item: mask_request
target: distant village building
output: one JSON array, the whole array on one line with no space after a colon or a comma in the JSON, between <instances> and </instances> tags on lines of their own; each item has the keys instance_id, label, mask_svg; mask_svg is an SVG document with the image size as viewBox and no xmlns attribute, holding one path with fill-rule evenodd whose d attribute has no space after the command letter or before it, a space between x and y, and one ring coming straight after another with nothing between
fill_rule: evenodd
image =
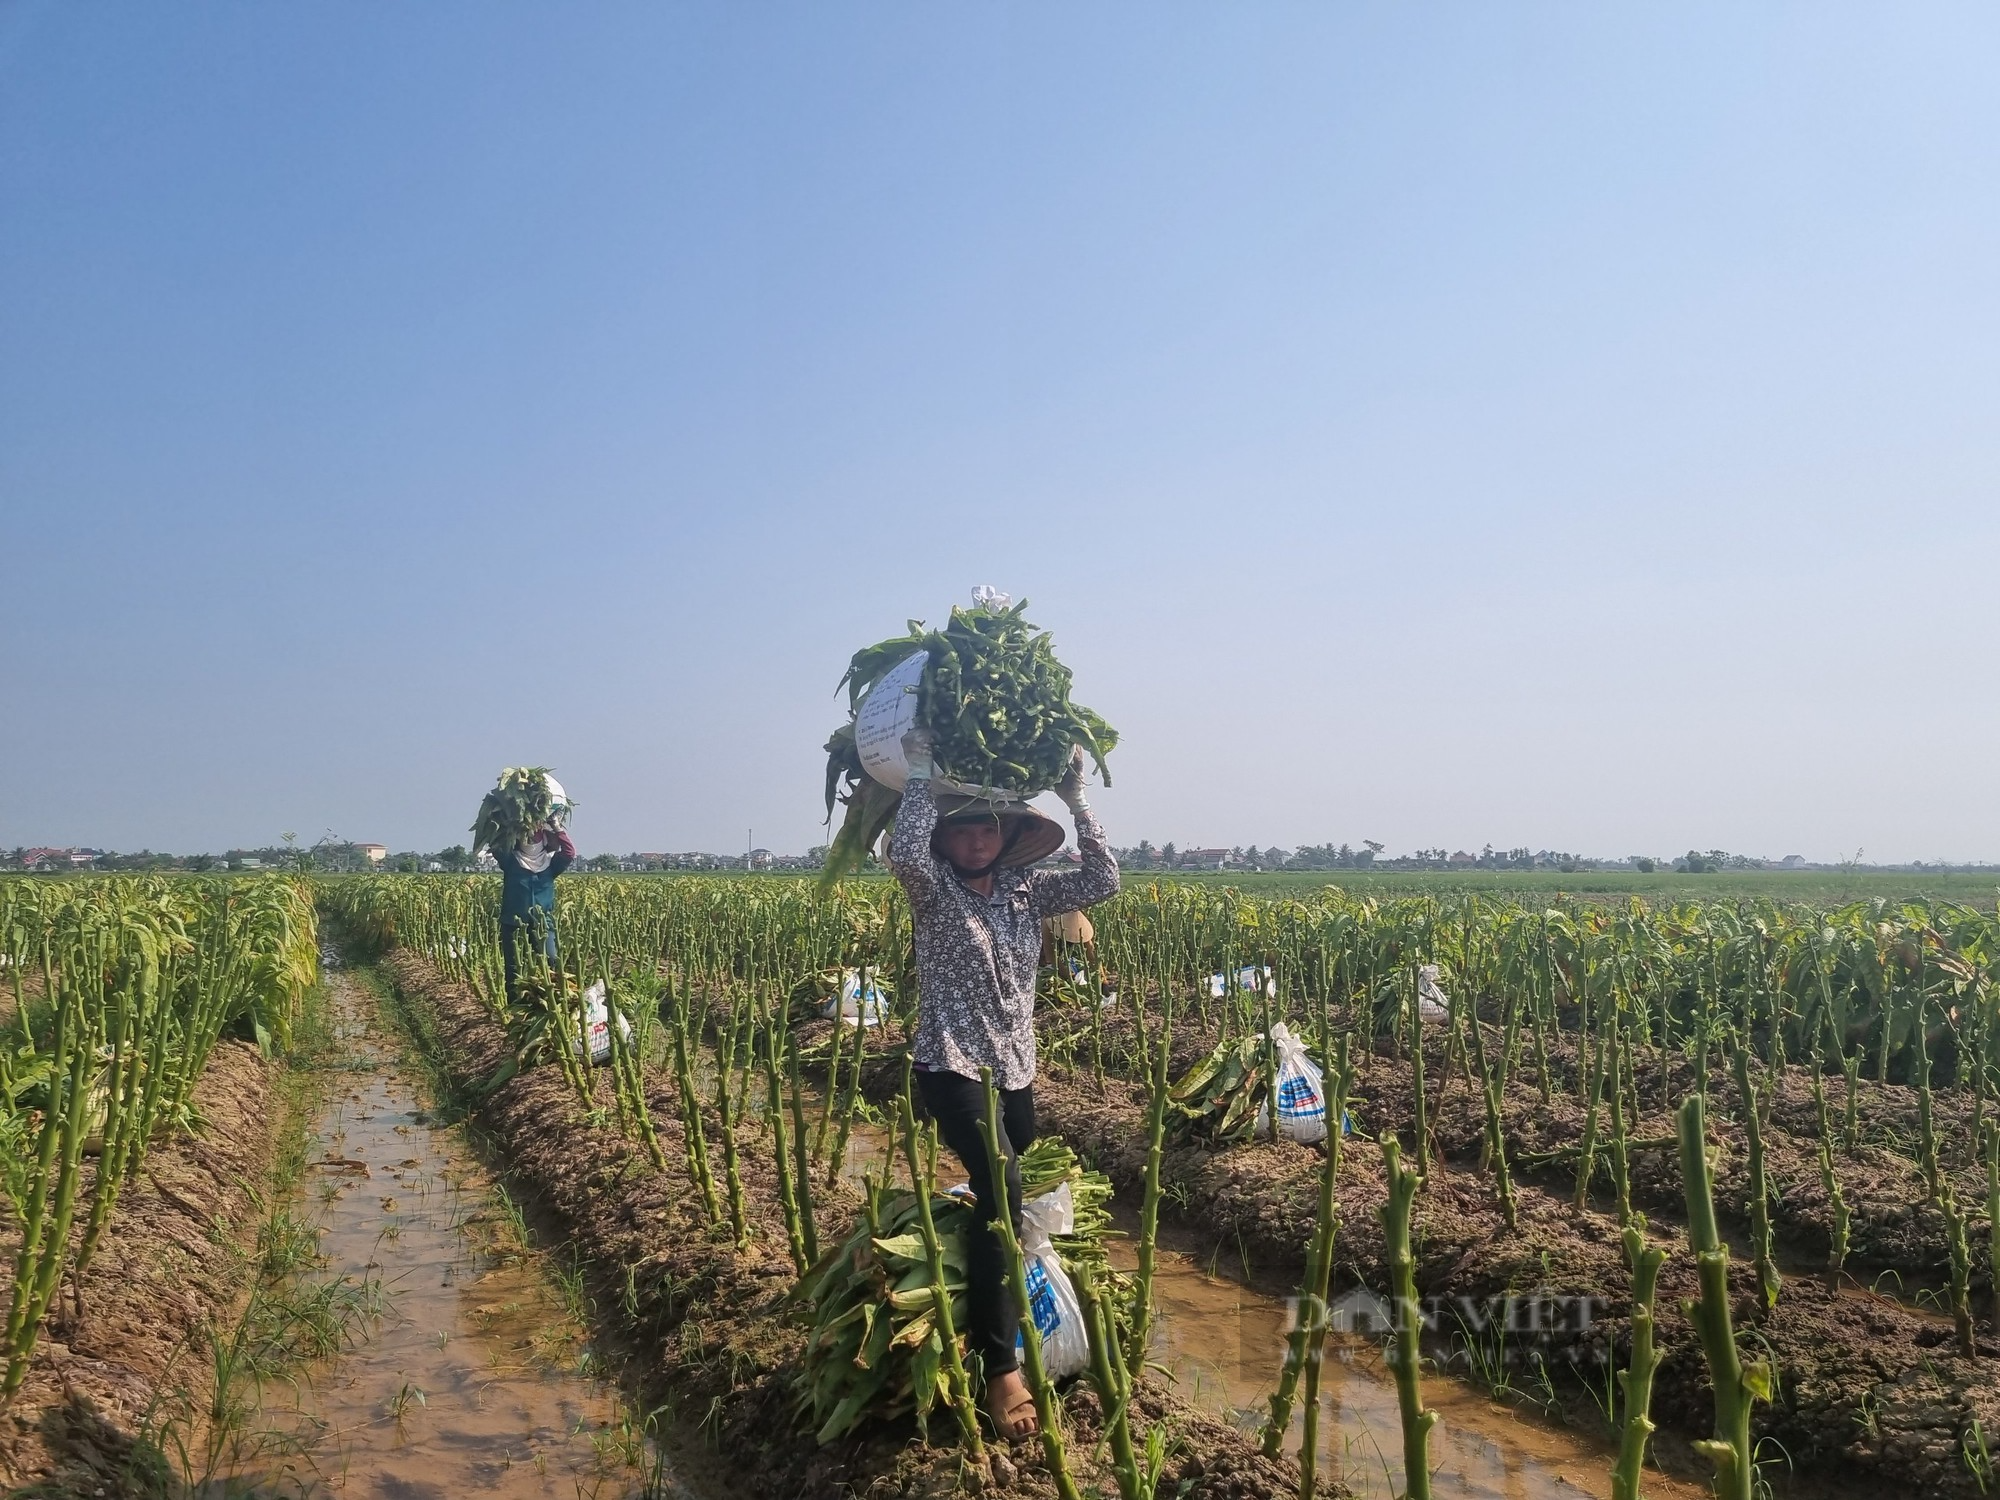
<instances>
[{"instance_id":1,"label":"distant village building","mask_svg":"<svg viewBox=\"0 0 2000 1500\"><path fill-rule=\"evenodd\" d=\"M384 860L388 852L385 845L377 843L358 843L353 846L357 853L364 857L372 864L380 865Z\"/></svg>"},{"instance_id":2,"label":"distant village building","mask_svg":"<svg viewBox=\"0 0 2000 1500\"><path fill-rule=\"evenodd\" d=\"M25 870L47 872L88 866L102 856L103 850L73 847L37 847L23 850L20 867Z\"/></svg>"},{"instance_id":3,"label":"distant village building","mask_svg":"<svg viewBox=\"0 0 2000 1500\"><path fill-rule=\"evenodd\" d=\"M1791 854L1783 857L1780 863L1780 868L1788 870L1796 870L1805 868L1806 861L1803 856L1796 854Z\"/></svg>"}]
</instances>

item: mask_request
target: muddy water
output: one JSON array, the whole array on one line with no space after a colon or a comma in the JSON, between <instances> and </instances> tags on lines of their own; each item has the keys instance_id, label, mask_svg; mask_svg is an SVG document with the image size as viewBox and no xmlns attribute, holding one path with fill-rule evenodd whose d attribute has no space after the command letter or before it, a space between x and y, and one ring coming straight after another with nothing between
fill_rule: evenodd
<instances>
[{"instance_id":1,"label":"muddy water","mask_svg":"<svg viewBox=\"0 0 2000 1500\"><path fill-rule=\"evenodd\" d=\"M580 1326L522 1243L490 1179L454 1136L429 1124L415 1078L405 1075L375 1015L373 999L345 974L329 975L340 1033L356 1060L351 1083L317 1120L302 1206L321 1225L322 1274L378 1286L380 1315L356 1325L351 1351L302 1372L297 1386L267 1385L258 1426L296 1435L300 1451L244 1476L263 1489L316 1496L452 1497L473 1494L506 1500L684 1494L628 1423L612 1391L582 1372L589 1357Z\"/></svg>"},{"instance_id":2,"label":"muddy water","mask_svg":"<svg viewBox=\"0 0 2000 1500\"><path fill-rule=\"evenodd\" d=\"M1240 1266L1203 1256L1190 1238L1163 1229L1156 1256L1154 1287L1159 1316L1152 1356L1172 1372L1183 1395L1249 1431L1261 1426L1282 1362L1289 1313L1284 1299L1246 1282ZM1426 1372L1424 1402L1440 1414L1429 1446L1437 1492L1479 1500L1576 1500L1609 1496L1613 1446L1493 1399L1468 1380ZM1378 1341L1333 1333L1321 1379L1320 1460L1322 1471L1337 1474L1356 1495L1387 1499L1405 1492L1396 1386ZM1708 1487L1677 1481L1649 1469L1645 1492L1658 1500L1692 1500L1709 1495ZM1113 1241L1112 1261L1128 1268L1135 1262L1130 1241ZM1294 1411L1288 1449L1295 1452L1301 1439L1303 1413ZM1531 1385L1531 1370L1513 1366L1512 1379ZM1118 1218L1128 1232L1136 1227L1136 1215L1124 1212Z\"/></svg>"},{"instance_id":3,"label":"muddy water","mask_svg":"<svg viewBox=\"0 0 2000 1500\"><path fill-rule=\"evenodd\" d=\"M1262 1287L1191 1234L1163 1226L1156 1255L1154 1289L1157 1313L1151 1357L1171 1373L1182 1396L1248 1431L1261 1426L1281 1365L1289 1313L1283 1295ZM1430 1446L1436 1492L1475 1500L1602 1500L1609 1495L1613 1444L1495 1400L1472 1382L1449 1374L1426 1374L1425 1403L1440 1413ZM1377 1340L1332 1334L1321 1380L1320 1472L1339 1476L1356 1496L1389 1500L1405 1492L1396 1386ZM857 1119L842 1176L858 1187L864 1170L881 1177L887 1133ZM1649 1467L1644 1489L1655 1500L1706 1500L1708 1486L1668 1477ZM1111 1241L1113 1263L1130 1270L1136 1257L1129 1238ZM1136 1231L1137 1213L1120 1204L1113 1215L1127 1236ZM1304 1414L1295 1411L1288 1450L1297 1452ZM1517 1384L1531 1384L1531 1369L1515 1366L1511 1376Z\"/></svg>"}]
</instances>

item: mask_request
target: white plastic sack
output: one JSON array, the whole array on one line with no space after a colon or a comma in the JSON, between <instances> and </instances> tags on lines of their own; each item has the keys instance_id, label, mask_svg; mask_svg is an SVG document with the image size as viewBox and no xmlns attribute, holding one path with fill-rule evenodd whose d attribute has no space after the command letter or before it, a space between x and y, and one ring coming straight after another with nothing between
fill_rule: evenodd
<instances>
[{"instance_id":1,"label":"white plastic sack","mask_svg":"<svg viewBox=\"0 0 2000 1500\"><path fill-rule=\"evenodd\" d=\"M855 969L843 970L841 990L822 1005L820 1013L824 1018L837 1020L846 1025L858 1024L870 1028L882 1025L887 1019L887 1001L875 984L870 983L864 992L859 971Z\"/></svg>"},{"instance_id":2,"label":"white plastic sack","mask_svg":"<svg viewBox=\"0 0 2000 1500\"><path fill-rule=\"evenodd\" d=\"M1071 1282L1052 1243L1053 1236L1074 1232L1074 1207L1070 1184L1066 1181L1053 1190L1027 1202L1023 1207L1022 1247L1030 1306L1041 1340L1043 1364L1048 1377L1058 1379L1081 1373L1089 1366L1090 1350L1082 1313Z\"/></svg>"},{"instance_id":3,"label":"white plastic sack","mask_svg":"<svg viewBox=\"0 0 2000 1500\"><path fill-rule=\"evenodd\" d=\"M883 787L900 792L908 780L908 764L901 745L902 737L915 723L920 683L929 658L927 650L919 649L880 677L869 689L855 709L855 747L865 773ZM979 788L934 775L932 786L935 793L977 793Z\"/></svg>"},{"instance_id":4,"label":"white plastic sack","mask_svg":"<svg viewBox=\"0 0 2000 1500\"><path fill-rule=\"evenodd\" d=\"M1322 1070L1309 1058L1304 1045L1282 1021L1273 1026L1268 1035L1277 1052L1278 1129L1283 1138L1310 1145L1324 1140L1328 1132ZM1270 1103L1268 1099L1260 1108L1252 1134L1260 1138L1270 1135Z\"/></svg>"},{"instance_id":5,"label":"white plastic sack","mask_svg":"<svg viewBox=\"0 0 2000 1500\"><path fill-rule=\"evenodd\" d=\"M1419 1015L1424 1020L1443 1021L1448 1020L1450 1015L1448 998L1437 983L1440 971L1437 965L1424 965L1419 968L1418 975Z\"/></svg>"},{"instance_id":6,"label":"white plastic sack","mask_svg":"<svg viewBox=\"0 0 2000 1500\"><path fill-rule=\"evenodd\" d=\"M587 1053L593 1067L609 1061L611 1053L609 1018L604 981L593 982L584 993L584 1035L572 1048L579 1058ZM621 1037L629 1043L632 1035L630 1024L622 1014L618 1017Z\"/></svg>"},{"instance_id":7,"label":"white plastic sack","mask_svg":"<svg viewBox=\"0 0 2000 1500\"><path fill-rule=\"evenodd\" d=\"M1261 990L1265 995L1275 997L1277 989L1274 973L1269 966L1245 966L1237 971L1234 977L1235 988L1240 992L1254 994ZM1222 998L1228 993L1230 981L1228 976L1219 973L1210 976L1210 998Z\"/></svg>"}]
</instances>

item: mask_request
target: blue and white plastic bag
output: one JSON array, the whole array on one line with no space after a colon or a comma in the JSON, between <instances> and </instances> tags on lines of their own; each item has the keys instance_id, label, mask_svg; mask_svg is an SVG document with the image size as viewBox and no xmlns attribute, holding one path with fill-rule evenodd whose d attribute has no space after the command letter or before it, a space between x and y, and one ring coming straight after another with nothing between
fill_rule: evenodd
<instances>
[{"instance_id":1,"label":"blue and white plastic bag","mask_svg":"<svg viewBox=\"0 0 2000 1500\"><path fill-rule=\"evenodd\" d=\"M837 995L829 998L821 1008L821 1016L849 1025L859 1024L868 1029L883 1024L888 1014L887 1002L879 988L871 981L864 990L858 969L847 969L842 972L841 988Z\"/></svg>"},{"instance_id":2,"label":"blue and white plastic bag","mask_svg":"<svg viewBox=\"0 0 2000 1500\"><path fill-rule=\"evenodd\" d=\"M1327 1138L1327 1110L1321 1069L1309 1058L1304 1045L1282 1022L1273 1026L1268 1035L1277 1052L1278 1133L1284 1138L1309 1146ZM1260 1139L1270 1136L1270 1103L1267 1099L1260 1108L1253 1134Z\"/></svg>"},{"instance_id":3,"label":"blue and white plastic bag","mask_svg":"<svg viewBox=\"0 0 2000 1500\"><path fill-rule=\"evenodd\" d=\"M605 984L600 980L591 984L583 994L584 1010L584 1033L579 1044L573 1044L573 1050L579 1058L587 1054L592 1066L602 1066L611 1059L611 1042ZM621 1036L628 1044L632 1036L631 1025L621 1013L618 1018Z\"/></svg>"},{"instance_id":4,"label":"blue and white plastic bag","mask_svg":"<svg viewBox=\"0 0 2000 1500\"><path fill-rule=\"evenodd\" d=\"M1246 994L1259 994L1275 997L1277 993L1275 976L1270 966L1243 966L1233 976L1235 991ZM1211 998L1223 998L1230 992L1231 977L1222 973L1212 974L1209 982Z\"/></svg>"},{"instance_id":5,"label":"blue and white plastic bag","mask_svg":"<svg viewBox=\"0 0 2000 1500\"><path fill-rule=\"evenodd\" d=\"M1071 1282L1052 1243L1053 1237L1074 1232L1074 1207L1070 1184L1066 1180L1053 1190L1024 1204L1021 1243L1031 1310L1041 1339L1044 1370L1052 1380L1082 1373L1090 1364L1090 1349L1082 1313ZM1017 1349L1023 1343L1017 1334Z\"/></svg>"}]
</instances>

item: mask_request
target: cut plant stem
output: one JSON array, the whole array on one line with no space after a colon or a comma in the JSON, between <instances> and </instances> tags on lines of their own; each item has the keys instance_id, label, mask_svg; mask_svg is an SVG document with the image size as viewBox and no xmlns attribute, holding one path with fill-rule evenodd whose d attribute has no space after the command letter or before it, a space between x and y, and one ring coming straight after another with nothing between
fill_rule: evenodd
<instances>
[{"instance_id":1,"label":"cut plant stem","mask_svg":"<svg viewBox=\"0 0 2000 1500\"><path fill-rule=\"evenodd\" d=\"M1742 1104L1747 1145L1748 1193L1754 1263L1761 1297L1767 1309L1775 1307L1781 1290L1781 1278L1776 1265L1768 1183L1757 1092L1750 1071L1750 1050L1747 1037L1739 1037L1735 1052L1735 1077Z\"/></svg>"},{"instance_id":2,"label":"cut plant stem","mask_svg":"<svg viewBox=\"0 0 2000 1500\"><path fill-rule=\"evenodd\" d=\"M1714 1392L1714 1437L1692 1444L1715 1468L1714 1485L1717 1500L1753 1500L1754 1478L1750 1430L1753 1401L1770 1397L1771 1371L1762 1361L1744 1362L1736 1344L1731 1316L1728 1277L1729 1254L1718 1233L1707 1153L1704 1103L1699 1093L1684 1101L1679 1116L1681 1158L1690 1245L1696 1261L1701 1296L1682 1305L1698 1333Z\"/></svg>"},{"instance_id":3,"label":"cut plant stem","mask_svg":"<svg viewBox=\"0 0 2000 1500\"><path fill-rule=\"evenodd\" d=\"M1628 1367L1619 1376L1622 1399L1620 1446L1612 1477L1613 1500L1641 1500L1641 1478L1646 1449L1656 1425L1649 1417L1653 1377L1659 1363L1655 1342L1654 1305L1658 1276L1666 1258L1665 1250L1647 1243L1644 1215L1635 1215L1622 1231L1626 1258L1632 1270L1631 1351Z\"/></svg>"},{"instance_id":4,"label":"cut plant stem","mask_svg":"<svg viewBox=\"0 0 2000 1500\"><path fill-rule=\"evenodd\" d=\"M1061 1407L1043 1362L1041 1338L1027 1289L1025 1259L1012 1222L1013 1207L1009 1201L1005 1158L1000 1146L999 1100L990 1066L980 1068L986 1096L986 1111L980 1127L996 1197L993 1230L1001 1238L1009 1288L1020 1323L1022 1347L1022 1372L1036 1404L1041 1443L1050 1474L1061 1500L1083 1500L1068 1467L1060 1423Z\"/></svg>"},{"instance_id":5,"label":"cut plant stem","mask_svg":"<svg viewBox=\"0 0 2000 1500\"><path fill-rule=\"evenodd\" d=\"M1423 1323L1415 1286L1411 1233L1414 1199L1423 1182L1422 1176L1403 1165L1400 1144L1391 1133L1381 1137L1388 1191L1381 1213L1392 1281L1394 1320L1392 1355L1402 1433L1407 1500L1430 1500L1428 1437L1438 1415L1422 1405L1420 1340Z\"/></svg>"},{"instance_id":6,"label":"cut plant stem","mask_svg":"<svg viewBox=\"0 0 2000 1500\"><path fill-rule=\"evenodd\" d=\"M936 1336L940 1341L946 1390L968 1462L982 1470L987 1463L979 1427L977 1405L959 1345L942 1248L936 1230L930 1201L933 1190L932 1156L919 1152L919 1134L912 1109L910 1066L906 1058L902 1090L897 1101L903 1147L917 1201L919 1230L925 1247L933 1299L932 1307Z\"/></svg>"}]
</instances>

